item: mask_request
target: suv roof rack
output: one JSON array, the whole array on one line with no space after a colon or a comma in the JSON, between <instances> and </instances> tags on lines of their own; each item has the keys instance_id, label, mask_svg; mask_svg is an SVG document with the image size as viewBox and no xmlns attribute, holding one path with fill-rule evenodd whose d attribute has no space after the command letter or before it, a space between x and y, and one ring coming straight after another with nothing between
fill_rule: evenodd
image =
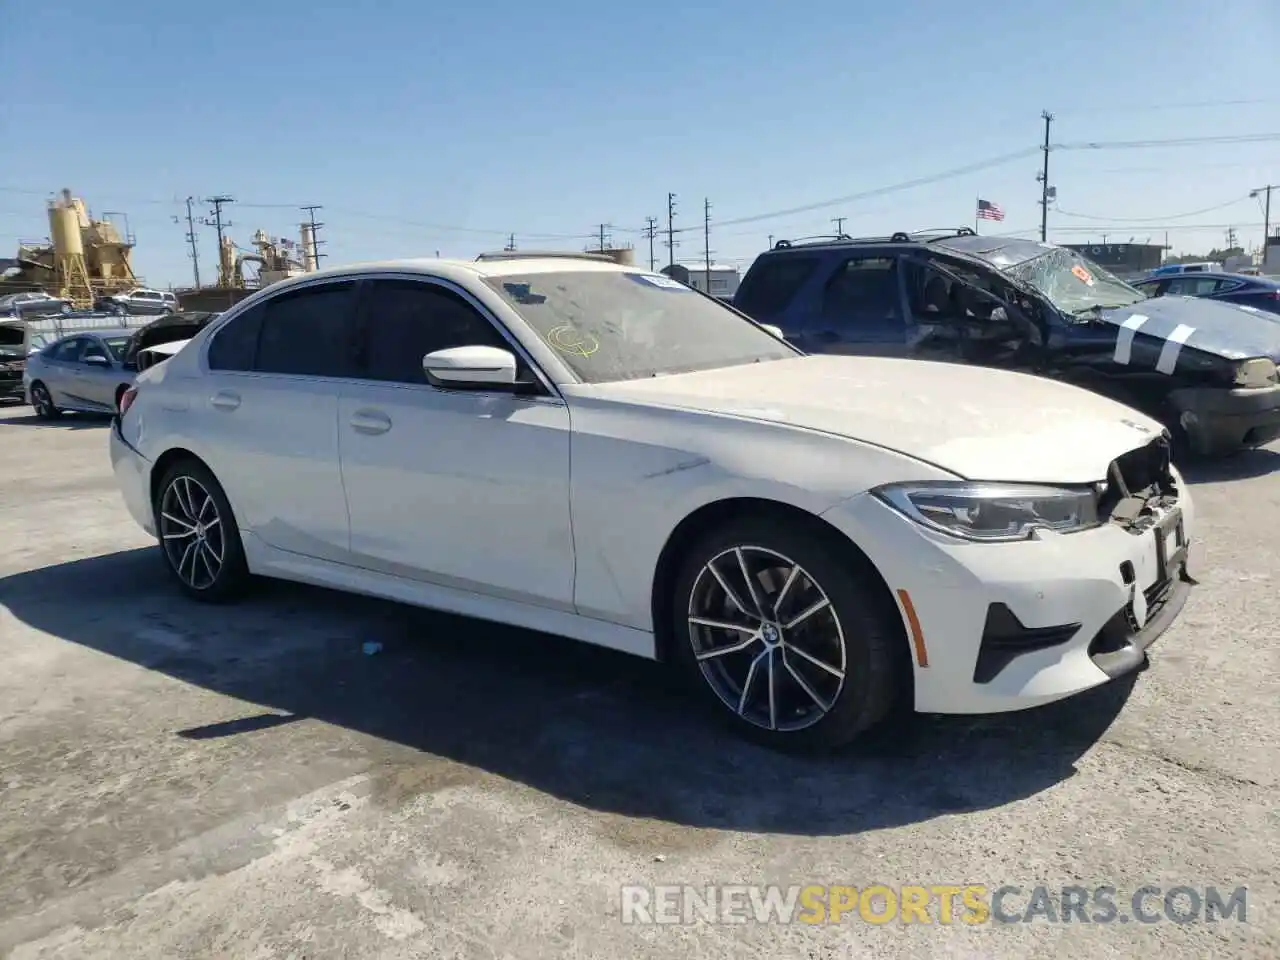
<instances>
[{"instance_id":1,"label":"suv roof rack","mask_svg":"<svg viewBox=\"0 0 1280 960\"><path fill-rule=\"evenodd\" d=\"M480 254L474 259L478 261L495 261L514 260L534 258L557 258L616 263L614 259L602 254L586 252L558 251L501 251Z\"/></svg>"},{"instance_id":2,"label":"suv roof rack","mask_svg":"<svg viewBox=\"0 0 1280 960\"><path fill-rule=\"evenodd\" d=\"M920 238L928 242L934 242L940 240L963 236L977 236L976 232L972 227L964 226L960 227L952 227L932 228L914 232L910 235L912 239Z\"/></svg>"},{"instance_id":3,"label":"suv roof rack","mask_svg":"<svg viewBox=\"0 0 1280 960\"><path fill-rule=\"evenodd\" d=\"M838 234L834 235L819 235L788 239L777 240L772 249L784 249L799 245L818 245L831 243L852 241L854 238L846 234Z\"/></svg>"},{"instance_id":4,"label":"suv roof rack","mask_svg":"<svg viewBox=\"0 0 1280 960\"><path fill-rule=\"evenodd\" d=\"M886 243L931 242L961 236L978 236L972 227L946 227L910 232L898 231L886 236L872 236L855 238L846 234L808 237L776 241L772 249L776 250L793 248L797 246L817 246L838 243Z\"/></svg>"}]
</instances>

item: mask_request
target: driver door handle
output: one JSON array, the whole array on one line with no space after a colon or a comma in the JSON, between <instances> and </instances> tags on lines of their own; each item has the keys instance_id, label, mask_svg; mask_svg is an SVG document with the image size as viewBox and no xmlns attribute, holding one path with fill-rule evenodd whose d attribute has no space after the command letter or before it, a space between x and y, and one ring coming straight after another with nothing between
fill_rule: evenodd
<instances>
[{"instance_id":1,"label":"driver door handle","mask_svg":"<svg viewBox=\"0 0 1280 960\"><path fill-rule=\"evenodd\" d=\"M391 429L392 423L389 417L380 411L364 409L354 412L349 421L352 428L358 432L369 435L375 435L385 433Z\"/></svg>"},{"instance_id":2,"label":"driver door handle","mask_svg":"<svg viewBox=\"0 0 1280 960\"><path fill-rule=\"evenodd\" d=\"M226 411L236 410L242 401L239 395L229 391L219 391L211 397L210 402L215 409Z\"/></svg>"}]
</instances>

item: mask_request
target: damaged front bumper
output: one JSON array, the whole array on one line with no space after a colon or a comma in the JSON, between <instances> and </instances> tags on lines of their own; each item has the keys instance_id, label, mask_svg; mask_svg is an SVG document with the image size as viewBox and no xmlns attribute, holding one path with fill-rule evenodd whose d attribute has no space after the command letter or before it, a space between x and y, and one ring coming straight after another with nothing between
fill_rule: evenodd
<instances>
[{"instance_id":1,"label":"damaged front bumper","mask_svg":"<svg viewBox=\"0 0 1280 960\"><path fill-rule=\"evenodd\" d=\"M1141 666L1150 647L1181 613L1199 567L1199 545L1194 538L1194 505L1184 481L1166 462L1160 469L1173 481L1153 494L1137 482L1138 493L1113 489L1102 525L1073 533L1044 532L1022 542L969 543L927 530L871 496L854 497L823 515L863 548L903 607L903 630L913 661L914 705L917 712L974 714L1019 710L1062 699L1100 685ZM1141 463L1125 464L1131 477L1140 472Z\"/></svg>"},{"instance_id":2,"label":"damaged front bumper","mask_svg":"<svg viewBox=\"0 0 1280 960\"><path fill-rule=\"evenodd\" d=\"M1169 396L1192 451L1201 456L1220 456L1266 444L1280 438L1280 383L1261 387L1243 387L1230 389L1207 387L1173 390Z\"/></svg>"}]
</instances>

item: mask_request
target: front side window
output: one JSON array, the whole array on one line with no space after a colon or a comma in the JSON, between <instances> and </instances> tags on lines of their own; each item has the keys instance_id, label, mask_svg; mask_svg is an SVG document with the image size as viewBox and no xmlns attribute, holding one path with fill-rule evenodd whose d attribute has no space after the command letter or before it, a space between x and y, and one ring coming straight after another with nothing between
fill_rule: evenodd
<instances>
[{"instance_id":1,"label":"front side window","mask_svg":"<svg viewBox=\"0 0 1280 960\"><path fill-rule=\"evenodd\" d=\"M117 363L123 362L124 356L130 340L128 337L113 337L104 340L105 345L110 353L113 360Z\"/></svg>"},{"instance_id":2,"label":"front side window","mask_svg":"<svg viewBox=\"0 0 1280 960\"><path fill-rule=\"evenodd\" d=\"M95 339L86 339L80 358L82 362L92 357L95 357L104 360L108 359L106 351L102 344Z\"/></svg>"},{"instance_id":3,"label":"front side window","mask_svg":"<svg viewBox=\"0 0 1280 960\"><path fill-rule=\"evenodd\" d=\"M492 346L510 350L511 346L487 319L462 298L441 287L421 281L393 279L367 281L361 293L361 309L364 346L361 352L361 375L376 380L403 383L424 384L428 382L423 369L423 357L430 353L459 346Z\"/></svg>"},{"instance_id":4,"label":"front side window","mask_svg":"<svg viewBox=\"0 0 1280 960\"><path fill-rule=\"evenodd\" d=\"M329 377L351 376L353 372L354 281L348 281L308 287L278 295L266 302L258 344L255 368L258 372Z\"/></svg>"},{"instance_id":5,"label":"front side window","mask_svg":"<svg viewBox=\"0 0 1280 960\"><path fill-rule=\"evenodd\" d=\"M611 382L789 358L799 354L719 302L663 275L619 270L566 271L486 277L484 282L505 300L581 380L590 383Z\"/></svg>"},{"instance_id":6,"label":"front side window","mask_svg":"<svg viewBox=\"0 0 1280 960\"><path fill-rule=\"evenodd\" d=\"M76 337L59 343L53 348L52 359L63 362L75 362L79 360L84 344L83 338Z\"/></svg>"}]
</instances>

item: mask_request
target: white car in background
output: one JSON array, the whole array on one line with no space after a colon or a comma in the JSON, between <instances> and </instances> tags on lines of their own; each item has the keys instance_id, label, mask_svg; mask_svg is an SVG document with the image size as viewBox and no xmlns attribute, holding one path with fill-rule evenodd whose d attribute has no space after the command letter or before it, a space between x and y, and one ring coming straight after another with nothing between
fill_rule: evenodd
<instances>
[{"instance_id":1,"label":"white car in background","mask_svg":"<svg viewBox=\"0 0 1280 960\"><path fill-rule=\"evenodd\" d=\"M675 664L740 728L780 747L834 746L856 737L905 696L918 712L970 713L1015 710L1070 696L1135 668L1186 601L1193 507L1159 424L1100 395L1041 378L968 366L879 358L804 355L734 310L664 276L582 255L505 255L461 261L405 261L330 270L280 282L234 306L166 362L142 373L125 399L109 440L114 470L130 512L158 541L177 584L197 599L230 599L256 574L302 581L555 633Z\"/></svg>"}]
</instances>

